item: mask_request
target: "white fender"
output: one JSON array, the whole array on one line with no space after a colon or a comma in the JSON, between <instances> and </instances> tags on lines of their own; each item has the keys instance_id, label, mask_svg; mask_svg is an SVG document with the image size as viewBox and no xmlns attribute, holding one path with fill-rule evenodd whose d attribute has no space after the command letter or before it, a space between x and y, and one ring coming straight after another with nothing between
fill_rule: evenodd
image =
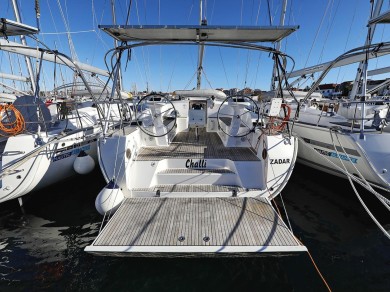
<instances>
[{"instance_id":1,"label":"white fender","mask_svg":"<svg viewBox=\"0 0 390 292\"><path fill-rule=\"evenodd\" d=\"M75 159L73 165L74 170L79 174L86 174L90 172L94 169L95 165L95 162L93 158L84 151L82 150Z\"/></svg>"},{"instance_id":2,"label":"white fender","mask_svg":"<svg viewBox=\"0 0 390 292\"><path fill-rule=\"evenodd\" d=\"M116 183L114 181L110 181L100 192L97 197L95 201L95 206L98 212L102 215L103 215L108 212L115 212L121 203L123 201L124 197L123 193Z\"/></svg>"}]
</instances>

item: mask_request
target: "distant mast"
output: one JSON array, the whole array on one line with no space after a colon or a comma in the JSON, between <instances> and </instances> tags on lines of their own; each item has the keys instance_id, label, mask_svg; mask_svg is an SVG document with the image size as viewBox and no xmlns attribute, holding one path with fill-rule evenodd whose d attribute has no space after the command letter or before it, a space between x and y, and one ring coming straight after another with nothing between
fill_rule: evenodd
<instances>
[{"instance_id":1,"label":"distant mast","mask_svg":"<svg viewBox=\"0 0 390 292\"><path fill-rule=\"evenodd\" d=\"M27 56L25 56L25 58L27 69L29 74L32 92L35 92L36 90L35 77L33 70L31 59ZM12 0L15 16L17 22L22 23L21 19L17 2L17 0ZM27 44L26 39L24 35L21 35L20 38L23 45L27 46Z\"/></svg>"},{"instance_id":2,"label":"distant mast","mask_svg":"<svg viewBox=\"0 0 390 292\"><path fill-rule=\"evenodd\" d=\"M198 53L198 59L197 78L197 89L200 89L201 87L201 76L203 68L202 67L203 58L204 50L204 43L202 42L200 42ZM203 14L202 9L202 0L200 0L200 25L207 25L207 20L202 18L204 17L201 15Z\"/></svg>"}]
</instances>

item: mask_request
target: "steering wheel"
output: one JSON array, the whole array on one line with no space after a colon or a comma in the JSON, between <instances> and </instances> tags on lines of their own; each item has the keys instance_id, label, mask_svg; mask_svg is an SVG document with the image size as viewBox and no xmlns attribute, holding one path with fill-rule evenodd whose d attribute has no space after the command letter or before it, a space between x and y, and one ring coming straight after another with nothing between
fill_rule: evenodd
<instances>
[{"instance_id":1,"label":"steering wheel","mask_svg":"<svg viewBox=\"0 0 390 292\"><path fill-rule=\"evenodd\" d=\"M221 131L227 135L231 137L244 137L253 132L259 120L259 109L257 104L251 97L247 96L228 96L221 104L218 110L217 114L218 126Z\"/></svg>"},{"instance_id":2,"label":"steering wheel","mask_svg":"<svg viewBox=\"0 0 390 292\"><path fill-rule=\"evenodd\" d=\"M160 94L153 93L144 97L137 103L136 110L136 120L137 124L143 132L150 136L155 137L161 137L166 135L174 129L176 125L177 113L175 108L172 102L166 97Z\"/></svg>"}]
</instances>

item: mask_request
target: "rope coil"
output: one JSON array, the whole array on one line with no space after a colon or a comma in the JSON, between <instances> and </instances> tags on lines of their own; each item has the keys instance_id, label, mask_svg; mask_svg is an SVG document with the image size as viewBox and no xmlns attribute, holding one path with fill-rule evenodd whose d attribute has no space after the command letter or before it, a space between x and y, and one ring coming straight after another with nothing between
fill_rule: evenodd
<instances>
[{"instance_id":1,"label":"rope coil","mask_svg":"<svg viewBox=\"0 0 390 292\"><path fill-rule=\"evenodd\" d=\"M0 136L5 136L7 137L16 135L24 131L25 127L25 122L23 116L16 107L12 104L8 105L9 104L2 104L4 105L0 105L0 118L1 116L0 125Z\"/></svg>"}]
</instances>

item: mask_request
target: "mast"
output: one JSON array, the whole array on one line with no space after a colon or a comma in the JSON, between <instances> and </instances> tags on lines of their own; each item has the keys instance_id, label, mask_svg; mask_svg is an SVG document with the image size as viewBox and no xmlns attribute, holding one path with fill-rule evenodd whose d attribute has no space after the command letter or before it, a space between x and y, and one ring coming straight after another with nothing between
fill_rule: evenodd
<instances>
[{"instance_id":1,"label":"mast","mask_svg":"<svg viewBox=\"0 0 390 292\"><path fill-rule=\"evenodd\" d=\"M364 130L365 109L365 105L367 85L368 55L364 60L359 63L359 67L353 85L349 98L351 99L355 98L360 88L361 98L362 103L361 106L361 115L360 132L359 139L365 139ZM375 29L377 23L373 23L368 25L368 31L366 40L365 45L367 46L371 44ZM383 0L378 0L375 5L374 12L370 15L370 19L377 17L380 13L383 2ZM370 0L372 6L373 8L375 0Z\"/></svg>"},{"instance_id":2,"label":"mast","mask_svg":"<svg viewBox=\"0 0 390 292\"><path fill-rule=\"evenodd\" d=\"M115 6L115 0L111 0L112 15L113 21L113 25L116 25L116 21ZM117 88L119 92L122 90L122 75L120 70L119 69L118 75ZM114 46L117 47L118 45L118 43L116 39L114 37ZM119 56L117 53L117 62L119 57Z\"/></svg>"},{"instance_id":3,"label":"mast","mask_svg":"<svg viewBox=\"0 0 390 292\"><path fill-rule=\"evenodd\" d=\"M200 42L198 52L198 58L197 77L197 89L200 89L201 85L201 82L202 66L204 51L204 43L202 42ZM205 19L203 19L202 14L203 14L202 7L202 2L204 1L200 0L200 25L207 25L207 20Z\"/></svg>"},{"instance_id":4,"label":"mast","mask_svg":"<svg viewBox=\"0 0 390 292\"><path fill-rule=\"evenodd\" d=\"M270 89L271 91L276 89L275 82L276 84L276 76L277 70L276 66L277 66L276 60L275 59L273 70L271 83L271 87ZM286 12L287 4L287 0L284 0L283 2L280 21L280 26L283 26L284 24ZM276 44L276 50L279 51L281 47L281 41L278 41Z\"/></svg>"},{"instance_id":5,"label":"mast","mask_svg":"<svg viewBox=\"0 0 390 292\"><path fill-rule=\"evenodd\" d=\"M36 90L35 77L33 70L31 59L27 56L25 56L25 59L28 72L31 82L31 86L32 92L35 92ZM22 23L21 19L17 2L17 0L12 0L16 21ZM27 44L26 39L24 35L20 35L20 39L23 45L27 46Z\"/></svg>"},{"instance_id":6,"label":"mast","mask_svg":"<svg viewBox=\"0 0 390 292\"><path fill-rule=\"evenodd\" d=\"M358 92L360 85L362 85L361 92L362 96L366 94L365 90L366 88L365 81L366 83L367 73L367 61L368 63L367 57L366 59L360 62L350 95L349 98L354 98ZM368 31L365 46L370 45L375 31L376 23L373 23L368 25ZM383 0L378 0L376 3L375 8L372 15L370 15L370 19L377 17L380 13L383 2ZM371 4L374 5L375 0L370 0Z\"/></svg>"}]
</instances>

